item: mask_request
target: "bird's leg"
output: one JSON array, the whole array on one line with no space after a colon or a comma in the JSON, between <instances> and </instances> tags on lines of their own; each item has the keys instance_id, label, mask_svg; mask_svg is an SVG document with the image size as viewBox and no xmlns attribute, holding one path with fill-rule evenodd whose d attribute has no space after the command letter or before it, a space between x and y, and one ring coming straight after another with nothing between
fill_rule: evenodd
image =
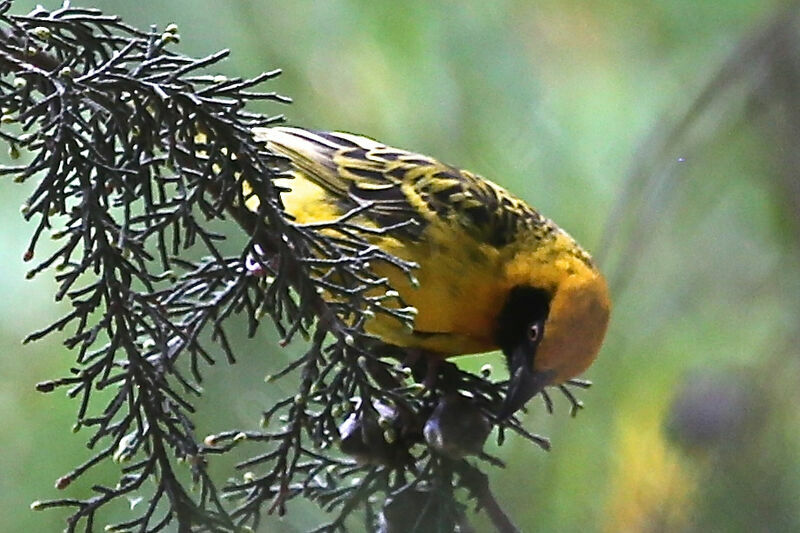
<instances>
[{"instance_id":1,"label":"bird's leg","mask_svg":"<svg viewBox=\"0 0 800 533\"><path fill-rule=\"evenodd\" d=\"M408 348L406 351L406 356L403 361L403 365L411 369L415 378L419 380L421 373L421 364L424 363L425 367L422 383L427 389L431 389L436 383L441 363L441 356L433 352L417 348Z\"/></svg>"},{"instance_id":2,"label":"bird's leg","mask_svg":"<svg viewBox=\"0 0 800 533\"><path fill-rule=\"evenodd\" d=\"M417 365L424 354L423 350L416 348L408 348L404 350L405 356L402 360L402 364L413 371Z\"/></svg>"},{"instance_id":3,"label":"bird's leg","mask_svg":"<svg viewBox=\"0 0 800 533\"><path fill-rule=\"evenodd\" d=\"M426 372L423 384L427 389L432 389L438 379L438 375L441 364L441 359L435 354L429 353L426 359Z\"/></svg>"}]
</instances>

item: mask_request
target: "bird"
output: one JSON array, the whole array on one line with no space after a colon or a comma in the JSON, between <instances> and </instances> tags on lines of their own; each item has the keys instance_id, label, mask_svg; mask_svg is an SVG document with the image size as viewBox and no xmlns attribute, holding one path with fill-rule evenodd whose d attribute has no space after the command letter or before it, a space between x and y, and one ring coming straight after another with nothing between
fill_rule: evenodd
<instances>
[{"instance_id":1,"label":"bird","mask_svg":"<svg viewBox=\"0 0 800 533\"><path fill-rule=\"evenodd\" d=\"M377 313L365 323L365 331L388 343L438 361L451 357L502 350L509 370L509 385L499 416L503 418L513 414L547 386L560 385L584 372L595 360L603 342L610 317L611 304L607 282L592 258L568 233L526 203L492 181L424 155L388 146L365 136L284 126L253 128L254 138L271 152L288 159L290 177L280 181L283 210L298 224L316 224L333 221L360 207L359 223L388 231L370 233L364 237L385 252L418 265L412 279L392 264L372 266L416 312L412 329L395 318ZM251 194L246 207L257 211L258 198Z\"/></svg>"}]
</instances>

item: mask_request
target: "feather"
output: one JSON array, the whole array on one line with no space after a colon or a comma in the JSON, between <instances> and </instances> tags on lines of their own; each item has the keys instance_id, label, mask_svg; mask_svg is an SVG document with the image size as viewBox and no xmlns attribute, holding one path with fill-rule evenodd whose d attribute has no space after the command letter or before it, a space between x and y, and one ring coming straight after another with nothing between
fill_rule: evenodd
<instances>
[{"instance_id":1,"label":"feather","mask_svg":"<svg viewBox=\"0 0 800 533\"><path fill-rule=\"evenodd\" d=\"M290 158L305 177L335 196L344 211L367 203L371 204L366 216L379 226L394 226L410 219L417 221L412 230L406 229L404 237L415 240L422 238L426 227L431 224L445 224L458 227L475 240L499 248L514 242L521 234L546 239L556 227L531 207L499 186L480 176L442 163L430 157L389 147L367 138L346 133L313 131L296 128L264 128L255 130L256 139L267 142L273 150Z\"/></svg>"}]
</instances>

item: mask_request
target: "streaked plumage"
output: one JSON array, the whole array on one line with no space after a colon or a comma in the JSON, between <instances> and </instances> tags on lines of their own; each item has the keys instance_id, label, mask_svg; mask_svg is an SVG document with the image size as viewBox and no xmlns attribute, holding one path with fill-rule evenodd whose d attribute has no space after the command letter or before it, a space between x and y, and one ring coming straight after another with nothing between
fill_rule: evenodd
<instances>
[{"instance_id":1,"label":"streaked plumage","mask_svg":"<svg viewBox=\"0 0 800 533\"><path fill-rule=\"evenodd\" d=\"M479 176L441 163L429 157L389 147L362 136L281 127L257 129L254 135L275 152L290 159L296 177L281 184L292 190L282 195L285 208L300 224L333 220L356 207L368 204L361 221L376 227L394 229L370 237L375 244L393 255L419 263L417 288L391 265L375 265L377 272L388 277L407 303L419 309L412 332L394 319L379 315L367 325L367 330L396 345L419 349L430 355L444 357L503 349L513 374L521 364L538 377L516 401L521 404L546 384L560 383L584 371L597 355L605 332L610 308L605 281L588 255L565 231L504 189ZM539 338L531 334L534 323L539 323Z\"/></svg>"}]
</instances>

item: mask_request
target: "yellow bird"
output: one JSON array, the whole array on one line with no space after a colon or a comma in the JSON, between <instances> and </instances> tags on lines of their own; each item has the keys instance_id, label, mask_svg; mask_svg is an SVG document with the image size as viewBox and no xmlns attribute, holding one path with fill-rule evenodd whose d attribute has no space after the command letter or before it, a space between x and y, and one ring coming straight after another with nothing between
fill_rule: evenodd
<instances>
[{"instance_id":1,"label":"yellow bird","mask_svg":"<svg viewBox=\"0 0 800 533\"><path fill-rule=\"evenodd\" d=\"M502 349L507 361L511 379L502 417L512 414L546 386L560 384L583 372L596 359L609 321L610 303L606 282L589 255L565 231L501 187L477 175L453 167L426 156L383 145L371 139L347 133L314 131L291 127L255 128L254 137L291 161L293 177L280 184L292 190L281 194L285 209L300 224L334 220L358 206L367 206L359 222L376 227L389 227L412 219L413 223L367 238L386 252L419 265L414 284L394 266L381 264L373 267L377 274L387 277L406 302L418 310L412 331L392 317L378 314L366 324L366 330L391 344L418 351L429 357L440 358ZM250 198L248 208L257 209L257 198Z\"/></svg>"}]
</instances>

